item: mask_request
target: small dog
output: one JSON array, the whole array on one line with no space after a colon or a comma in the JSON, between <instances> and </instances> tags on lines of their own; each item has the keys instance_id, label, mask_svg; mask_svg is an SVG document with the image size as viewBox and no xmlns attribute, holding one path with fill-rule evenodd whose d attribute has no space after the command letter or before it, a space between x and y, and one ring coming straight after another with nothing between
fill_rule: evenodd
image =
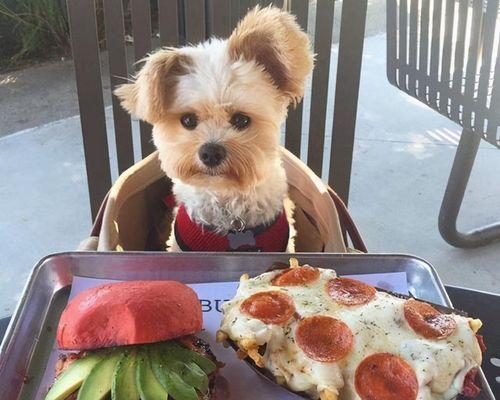
<instances>
[{"instance_id":1,"label":"small dog","mask_svg":"<svg viewBox=\"0 0 500 400\"><path fill-rule=\"evenodd\" d=\"M280 128L286 117L288 106L296 104L303 96L305 82L313 67L313 58L308 37L300 28L291 14L272 7L261 9L257 7L249 12L227 40L213 39L193 47L160 49L147 57L134 82L118 87L115 92L128 112L153 125L153 141L158 150L162 169L174 182L173 190L178 206L169 246L170 251L293 251L293 207L288 199L288 189L285 171L281 163L279 142Z\"/></svg>"}]
</instances>

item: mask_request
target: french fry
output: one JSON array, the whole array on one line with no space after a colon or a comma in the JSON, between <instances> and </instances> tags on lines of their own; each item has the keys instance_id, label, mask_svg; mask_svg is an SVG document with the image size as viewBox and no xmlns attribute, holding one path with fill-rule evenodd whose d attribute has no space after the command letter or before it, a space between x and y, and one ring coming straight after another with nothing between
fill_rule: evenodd
<instances>
[{"instance_id":1,"label":"french fry","mask_svg":"<svg viewBox=\"0 0 500 400\"><path fill-rule=\"evenodd\" d=\"M216 340L218 343L222 343L226 341L228 339L228 335L224 332L220 330L219 329L216 333Z\"/></svg>"},{"instance_id":2,"label":"french fry","mask_svg":"<svg viewBox=\"0 0 500 400\"><path fill-rule=\"evenodd\" d=\"M476 319L468 318L469 325L471 329L472 329L474 333L477 333L482 326L483 324L481 320L480 319Z\"/></svg>"},{"instance_id":3,"label":"french fry","mask_svg":"<svg viewBox=\"0 0 500 400\"><path fill-rule=\"evenodd\" d=\"M259 349L255 348L247 351L248 356L252 359L257 366L261 368L264 368L265 366L263 359L263 358L258 351L258 350Z\"/></svg>"},{"instance_id":4,"label":"french fry","mask_svg":"<svg viewBox=\"0 0 500 400\"><path fill-rule=\"evenodd\" d=\"M328 389L325 389L320 392L320 400L338 400L338 395L332 391Z\"/></svg>"},{"instance_id":5,"label":"french fry","mask_svg":"<svg viewBox=\"0 0 500 400\"><path fill-rule=\"evenodd\" d=\"M252 349L258 348L259 346L255 341L254 339L241 339L238 343L239 347L245 350L246 351Z\"/></svg>"},{"instance_id":6,"label":"french fry","mask_svg":"<svg viewBox=\"0 0 500 400\"><path fill-rule=\"evenodd\" d=\"M242 339L238 341L238 347L240 348L237 353L239 358L242 359L248 356L253 360L256 365L262 368L264 367L263 357L259 354L259 345L252 339Z\"/></svg>"},{"instance_id":7,"label":"french fry","mask_svg":"<svg viewBox=\"0 0 500 400\"><path fill-rule=\"evenodd\" d=\"M285 377L281 376L276 376L275 379L276 379L276 383L278 383L278 384L283 386L284 384L285 386L286 381Z\"/></svg>"},{"instance_id":8,"label":"french fry","mask_svg":"<svg viewBox=\"0 0 500 400\"><path fill-rule=\"evenodd\" d=\"M292 258L289 259L289 263L291 268L295 268L299 267L299 263L297 259L292 257Z\"/></svg>"},{"instance_id":9,"label":"french fry","mask_svg":"<svg viewBox=\"0 0 500 400\"><path fill-rule=\"evenodd\" d=\"M246 273L245 272L242 276L241 274L240 281L241 282L245 281L249 279L249 275Z\"/></svg>"}]
</instances>

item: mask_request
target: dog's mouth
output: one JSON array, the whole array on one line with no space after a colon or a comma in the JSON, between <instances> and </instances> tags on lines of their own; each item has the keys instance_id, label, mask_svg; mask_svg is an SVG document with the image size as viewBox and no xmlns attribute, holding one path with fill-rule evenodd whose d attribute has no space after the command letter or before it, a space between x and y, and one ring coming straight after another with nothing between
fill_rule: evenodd
<instances>
[{"instance_id":1,"label":"dog's mouth","mask_svg":"<svg viewBox=\"0 0 500 400\"><path fill-rule=\"evenodd\" d=\"M222 163L221 165L210 167L204 166L199 170L200 174L206 177L206 176L213 177L222 177L229 176L232 174L228 173L227 167L226 169Z\"/></svg>"},{"instance_id":2,"label":"dog's mouth","mask_svg":"<svg viewBox=\"0 0 500 400\"><path fill-rule=\"evenodd\" d=\"M197 160L194 164L192 161L188 168L177 170L176 177L188 184L201 187L209 187L215 190L232 190L236 189L240 191L244 191L255 185L257 181L255 171L248 167L244 168L237 165L235 166L228 162L223 162L219 165L215 166L206 166Z\"/></svg>"},{"instance_id":3,"label":"dog's mouth","mask_svg":"<svg viewBox=\"0 0 500 400\"><path fill-rule=\"evenodd\" d=\"M221 172L213 169L207 169L205 173L205 175L212 176L217 176L224 175Z\"/></svg>"},{"instance_id":4,"label":"dog's mouth","mask_svg":"<svg viewBox=\"0 0 500 400\"><path fill-rule=\"evenodd\" d=\"M199 182L204 182L213 180L220 183L225 182L229 184L230 182L234 183L239 182L238 176L234 174L229 169L229 171L219 167L215 167L213 168L203 168L201 169L191 176L191 178Z\"/></svg>"},{"instance_id":5,"label":"dog's mouth","mask_svg":"<svg viewBox=\"0 0 500 400\"><path fill-rule=\"evenodd\" d=\"M229 175L221 171L219 171L212 169L201 169L203 170L198 170L197 172L192 174L188 179L197 179L195 180L203 179L218 178L222 178L229 177Z\"/></svg>"}]
</instances>

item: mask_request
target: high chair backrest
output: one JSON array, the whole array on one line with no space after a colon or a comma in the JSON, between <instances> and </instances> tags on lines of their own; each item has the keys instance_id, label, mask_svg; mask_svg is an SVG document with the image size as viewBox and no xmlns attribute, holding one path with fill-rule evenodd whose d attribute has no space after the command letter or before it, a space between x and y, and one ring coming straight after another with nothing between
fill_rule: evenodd
<instances>
[{"instance_id":1,"label":"high chair backrest","mask_svg":"<svg viewBox=\"0 0 500 400\"><path fill-rule=\"evenodd\" d=\"M227 37L243 15L256 4L269 5L271 1L233 0L101 0L67 0L73 51L92 216L97 214L100 204L111 187L113 171L120 173L154 150L151 140L151 126L141 121L138 136L132 128L135 123L120 106L116 98L112 99L112 122L114 129L107 130L102 86L100 45L105 41L109 59L110 90L125 82L126 77L135 71L132 61L142 59L147 53L160 46L174 46L202 41L211 36ZM324 177L347 204L348 197L366 14L367 0L346 1L322 0L287 0L272 2L295 14L300 25L310 32L316 55L315 69L303 103L289 113L283 145L295 155L307 157L307 164L319 177ZM337 40L337 24L340 23L338 53L331 64L332 43ZM325 151L331 140L331 151ZM327 121L327 116L333 116L333 121ZM336 76L333 67L336 59Z\"/></svg>"}]
</instances>

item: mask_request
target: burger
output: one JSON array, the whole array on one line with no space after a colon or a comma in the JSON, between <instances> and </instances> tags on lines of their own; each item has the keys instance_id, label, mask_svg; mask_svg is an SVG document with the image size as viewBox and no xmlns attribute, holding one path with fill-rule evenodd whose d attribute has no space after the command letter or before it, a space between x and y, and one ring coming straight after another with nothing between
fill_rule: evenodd
<instances>
[{"instance_id":1,"label":"burger","mask_svg":"<svg viewBox=\"0 0 500 400\"><path fill-rule=\"evenodd\" d=\"M57 331L57 344L60 349L69 351L60 357L56 367L56 379L44 400L98 400L102 399L123 400L221 400L223 392L216 383L219 369L223 365L217 361L208 344L194 335L202 329L203 321L201 307L196 293L186 285L175 281L129 281L98 286L79 293L67 306L60 319Z\"/></svg>"}]
</instances>

